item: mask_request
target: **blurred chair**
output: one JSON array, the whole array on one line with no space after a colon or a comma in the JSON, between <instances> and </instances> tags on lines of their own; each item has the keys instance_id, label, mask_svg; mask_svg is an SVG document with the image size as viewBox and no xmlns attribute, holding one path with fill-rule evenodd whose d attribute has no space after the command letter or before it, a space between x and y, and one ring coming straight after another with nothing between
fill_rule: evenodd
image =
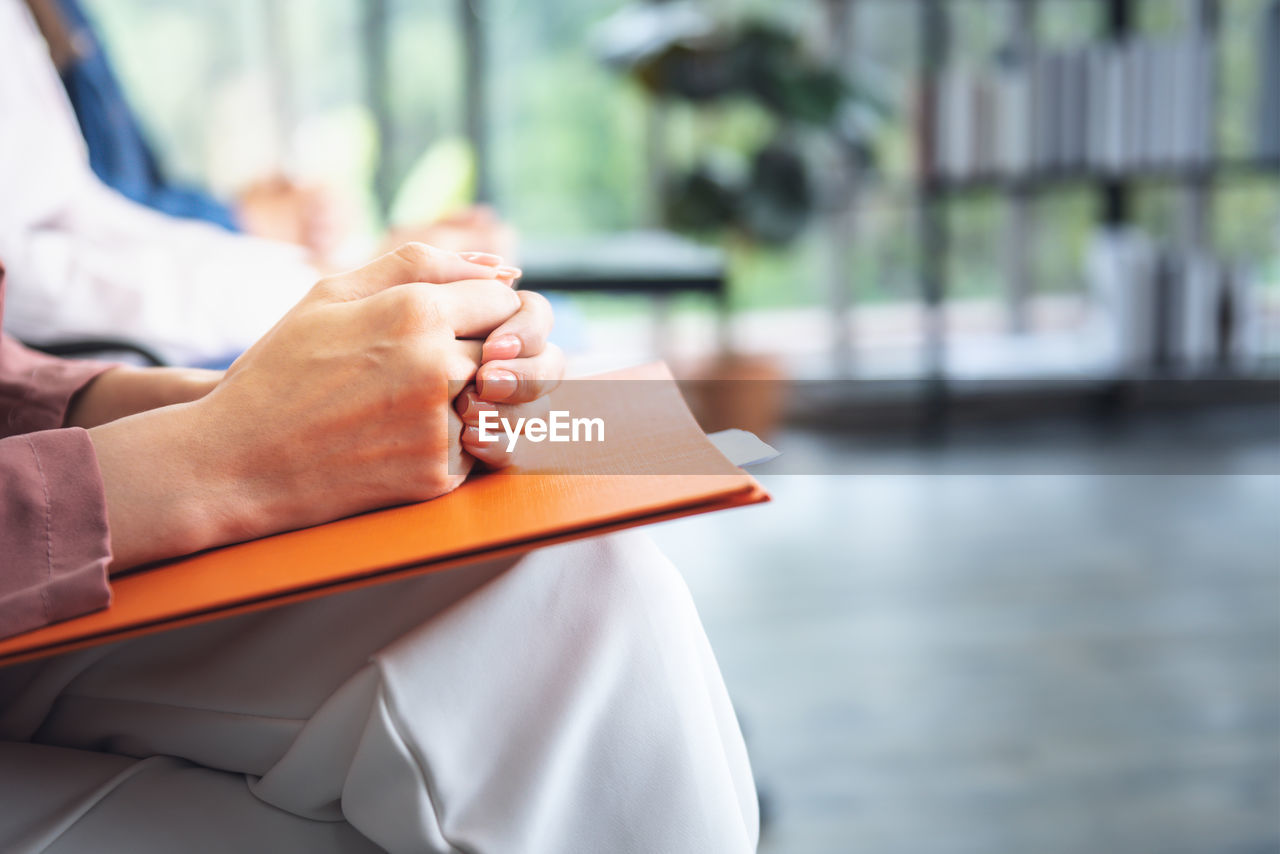
<instances>
[{"instance_id":1,"label":"blurred chair","mask_svg":"<svg viewBox=\"0 0 1280 854\"><path fill-rule=\"evenodd\" d=\"M142 345L121 339L95 338L91 339L68 340L47 342L22 342L30 349L59 357L76 359L97 358L115 354L132 356L142 364L154 367L164 367L167 363L153 351Z\"/></svg>"}]
</instances>

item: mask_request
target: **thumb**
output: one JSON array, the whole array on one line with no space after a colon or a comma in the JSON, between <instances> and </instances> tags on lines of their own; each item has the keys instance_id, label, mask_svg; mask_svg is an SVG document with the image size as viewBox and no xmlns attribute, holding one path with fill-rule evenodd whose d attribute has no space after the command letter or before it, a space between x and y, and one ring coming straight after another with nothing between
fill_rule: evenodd
<instances>
[{"instance_id":1,"label":"thumb","mask_svg":"<svg viewBox=\"0 0 1280 854\"><path fill-rule=\"evenodd\" d=\"M396 286L413 283L443 284L466 280L497 279L500 257L478 253L460 254L421 243L407 243L357 269L321 280L312 291L320 298L335 302L359 300Z\"/></svg>"}]
</instances>

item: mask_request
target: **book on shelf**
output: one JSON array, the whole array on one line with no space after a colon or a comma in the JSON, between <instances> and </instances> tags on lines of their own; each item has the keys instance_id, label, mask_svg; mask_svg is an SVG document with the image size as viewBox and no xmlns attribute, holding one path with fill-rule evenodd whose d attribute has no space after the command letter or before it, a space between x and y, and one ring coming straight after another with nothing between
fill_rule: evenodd
<instances>
[{"instance_id":1,"label":"book on shelf","mask_svg":"<svg viewBox=\"0 0 1280 854\"><path fill-rule=\"evenodd\" d=\"M1216 155L1216 41L1209 33L1193 30L1183 33L1103 41L1022 53L1004 48L987 67L958 63L937 73L931 116L917 116L917 131L928 174L953 182L996 178L1022 179L1039 175L1084 173L1119 176L1140 171L1195 168L1211 163ZM1266 17L1259 101L1259 152L1280 151L1280 2L1276 0Z\"/></svg>"},{"instance_id":2,"label":"book on shelf","mask_svg":"<svg viewBox=\"0 0 1280 854\"><path fill-rule=\"evenodd\" d=\"M1086 256L1086 276L1097 316L1105 330L1109 356L1119 370L1138 377L1158 370L1197 371L1247 364L1256 351L1257 294L1252 273L1246 265L1230 262L1206 252L1171 251L1158 245L1149 235L1134 227L1103 229L1093 239Z\"/></svg>"}]
</instances>

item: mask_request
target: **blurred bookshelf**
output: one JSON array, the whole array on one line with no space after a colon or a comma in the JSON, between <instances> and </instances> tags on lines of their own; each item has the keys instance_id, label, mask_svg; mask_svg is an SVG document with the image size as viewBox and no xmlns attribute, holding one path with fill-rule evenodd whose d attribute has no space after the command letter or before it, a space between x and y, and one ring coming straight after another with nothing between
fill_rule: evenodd
<instances>
[{"instance_id":1,"label":"blurred bookshelf","mask_svg":"<svg viewBox=\"0 0 1280 854\"><path fill-rule=\"evenodd\" d=\"M958 394L974 375L1027 381L1074 379L1098 388L1154 376L1202 379L1278 376L1275 359L1242 358L1238 344L1205 343L1242 312L1217 304L1243 292L1250 275L1230 254L1258 257L1258 227L1248 230L1247 250L1215 240L1215 217L1234 209L1237 188L1263 184L1280 197L1279 35L1266 46L1256 41L1280 19L1280 0L821 0L781 5L769 0L709 0L705 5L728 16L756 14L790 20L843 69L855 74L866 44L858 42L859 14L876 7L882 28L868 33L874 51L908 82L894 156L918 148L882 177L867 174L848 209L832 215L791 254L731 266L735 298L744 280L780 291L804 278L806 302L737 305L737 341L764 341L789 357L797 375L829 377L924 376L935 399ZM1133 231L1139 223L1152 225L1153 241L1096 241L1119 255L1109 266L1138 265L1151 280L1132 288L1111 282L1112 309L1137 326L1116 331L1121 340L1142 332L1147 342L1117 341L1114 359L1095 351L1093 332L1068 341L1076 316L1094 312L1094 246L1060 245L1059 222L1083 223L1086 208L1092 234ZM647 199L661 183L663 129L679 143L708 133L709 122L685 121L648 105L651 115L631 135L642 149ZM1223 67L1241 58L1240 7L1248 5L1248 48L1266 59L1251 71L1249 118L1242 129L1237 96L1222 110ZM1176 337L1194 328L1194 359L1147 327L1176 312L1155 303L1190 279L1199 291L1176 299L1180 305L1214 303L1198 324L1179 319ZM500 56L483 45L497 21L482 0L451 0L471 22L463 30L468 57ZM1006 212L978 266L964 257L978 242L962 232L970 210L983 206ZM991 316L1004 312L1010 334L1000 335L967 303L1002 282L1006 304L990 301ZM464 98L468 133L479 153L490 149L483 99ZM466 64L467 90L483 90L484 61ZM637 269L656 289L671 290L670 271ZM681 336L699 344L726 338L708 325ZM869 238L864 213L875 205L882 226ZM1173 228L1152 221L1147 209L1168 207ZM607 278L575 273L571 291ZM1280 245L1279 206L1267 219ZM863 338L857 321L870 319L877 332ZM1275 256L1265 247L1260 255L1275 267ZM938 160L942 134L952 136ZM1047 211L1065 201L1076 209ZM870 306L858 295L874 290ZM975 31L984 47L971 50ZM1229 111L1233 132L1222 132ZM1221 33L1225 9L1230 33Z\"/></svg>"},{"instance_id":2,"label":"blurred bookshelf","mask_svg":"<svg viewBox=\"0 0 1280 854\"><path fill-rule=\"evenodd\" d=\"M1132 185L1168 184L1175 185L1195 181L1211 181L1229 178L1280 178L1280 159L1258 159L1252 160L1223 159L1210 163L1183 166L1147 167L1132 170L1116 175L1103 174L1076 169L1058 171L1048 170L1039 173L1020 176L982 176L954 179L934 177L924 179L936 182L933 189L952 195L962 195L967 193L1014 192L1038 192L1093 186L1113 179Z\"/></svg>"},{"instance_id":3,"label":"blurred bookshelf","mask_svg":"<svg viewBox=\"0 0 1280 854\"><path fill-rule=\"evenodd\" d=\"M1137 193L1156 185L1179 193L1176 234L1166 247L1103 239L1089 253L1093 256L1123 244L1112 259L1086 258L1089 268L1110 270L1113 319L1117 324L1116 358L1088 367L1089 378L1107 385L1156 376L1202 379L1280 376L1274 359L1242 358L1240 340L1254 306L1245 297L1249 271L1217 255L1211 229L1216 192L1225 184L1263 181L1280 190L1280 2L1269 0L1259 6L1257 92L1250 143L1244 151L1223 153L1219 109L1222 0L1164 0L1180 9L1184 21L1174 31L1153 33L1140 29L1140 0L1071 0L1078 7L1094 5L1099 26L1096 34L1070 43L1041 44L1038 17L1043 7L1066 0L1014 0L1005 4L970 0L914 0L918 52L910 120L916 149L909 183L890 182L879 189L915 200L920 290L925 312L924 370L936 408L945 405L949 381L947 308L951 293L952 203L971 198L996 198L1006 209L1001 265L1006 283L1011 332L1027 333L1036 226L1034 204L1047 194L1087 191L1097 194L1095 224L1103 238L1132 231ZM951 48L958 10L971 15L1004 8L1009 24L993 55L978 61L953 61ZM833 4L884 3L892 0L826 0ZM1028 364L1024 379L1035 380L1036 365Z\"/></svg>"}]
</instances>

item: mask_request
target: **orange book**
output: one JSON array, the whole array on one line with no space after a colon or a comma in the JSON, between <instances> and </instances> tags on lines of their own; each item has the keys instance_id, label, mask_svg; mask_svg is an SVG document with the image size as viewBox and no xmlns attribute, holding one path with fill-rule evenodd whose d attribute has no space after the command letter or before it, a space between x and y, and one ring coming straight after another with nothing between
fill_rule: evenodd
<instances>
[{"instance_id":1,"label":"orange book","mask_svg":"<svg viewBox=\"0 0 1280 854\"><path fill-rule=\"evenodd\" d=\"M107 609L0 641L0 665L8 664L453 567L639 525L769 500L761 485L718 452L693 419L666 367L659 364L566 383L551 396L551 409L601 420L604 441L519 445L512 469L474 476L452 493L425 503L387 509L185 557L112 578L113 602Z\"/></svg>"}]
</instances>

